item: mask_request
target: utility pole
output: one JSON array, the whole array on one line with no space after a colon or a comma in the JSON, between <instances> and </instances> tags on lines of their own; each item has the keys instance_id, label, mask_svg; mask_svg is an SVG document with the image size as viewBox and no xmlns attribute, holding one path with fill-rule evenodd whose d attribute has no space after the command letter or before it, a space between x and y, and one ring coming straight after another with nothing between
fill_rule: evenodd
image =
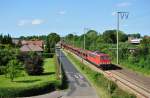
<instances>
[{"instance_id":1,"label":"utility pole","mask_svg":"<svg viewBox=\"0 0 150 98\"><path fill-rule=\"evenodd\" d=\"M120 16L121 14L121 19L127 19L129 14L129 12L117 12L117 52L116 50L117 54L117 66L119 63L119 49L118 51L119 47L119 33L118 35L119 31L120 20Z\"/></svg>"},{"instance_id":2,"label":"utility pole","mask_svg":"<svg viewBox=\"0 0 150 98\"><path fill-rule=\"evenodd\" d=\"M86 35L85 37L86 32L90 29L88 28L84 28L84 46L83 48L85 51L86 47Z\"/></svg>"},{"instance_id":3,"label":"utility pole","mask_svg":"<svg viewBox=\"0 0 150 98\"><path fill-rule=\"evenodd\" d=\"M117 12L117 66L119 63L118 59L119 61L119 49L118 51L119 45L119 38L118 34L119 30L119 12Z\"/></svg>"},{"instance_id":4,"label":"utility pole","mask_svg":"<svg viewBox=\"0 0 150 98\"><path fill-rule=\"evenodd\" d=\"M75 46L75 38L76 32L72 33L74 34L73 43L74 48Z\"/></svg>"},{"instance_id":5,"label":"utility pole","mask_svg":"<svg viewBox=\"0 0 150 98\"><path fill-rule=\"evenodd\" d=\"M83 49L81 50L82 52L82 57L81 55L82 59L82 63L83 61L83 52L86 48L86 36L85 35L86 33L89 29L88 28L84 28L84 36Z\"/></svg>"},{"instance_id":6,"label":"utility pole","mask_svg":"<svg viewBox=\"0 0 150 98\"><path fill-rule=\"evenodd\" d=\"M85 43L86 45L85 40L86 28L84 28L84 48L83 48L85 51Z\"/></svg>"}]
</instances>

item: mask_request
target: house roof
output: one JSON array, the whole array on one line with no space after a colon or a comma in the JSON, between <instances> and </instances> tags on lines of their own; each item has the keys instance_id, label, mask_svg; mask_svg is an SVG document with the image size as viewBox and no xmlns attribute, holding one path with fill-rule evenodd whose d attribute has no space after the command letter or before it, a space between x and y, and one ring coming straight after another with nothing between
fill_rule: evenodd
<instances>
[{"instance_id":1,"label":"house roof","mask_svg":"<svg viewBox=\"0 0 150 98\"><path fill-rule=\"evenodd\" d=\"M98 51L88 51L89 54L91 54L99 56L110 56L108 54L102 53Z\"/></svg>"},{"instance_id":2,"label":"house roof","mask_svg":"<svg viewBox=\"0 0 150 98\"><path fill-rule=\"evenodd\" d=\"M133 39L129 42L132 43L139 44L142 39Z\"/></svg>"},{"instance_id":3,"label":"house roof","mask_svg":"<svg viewBox=\"0 0 150 98\"><path fill-rule=\"evenodd\" d=\"M38 52L44 51L43 50L40 46L36 45L31 45L33 44L29 45L23 45L20 49L20 51L25 52L33 51Z\"/></svg>"},{"instance_id":4,"label":"house roof","mask_svg":"<svg viewBox=\"0 0 150 98\"><path fill-rule=\"evenodd\" d=\"M24 40L20 42L22 43L20 44L25 45L36 45L42 47L44 43L42 40L29 41Z\"/></svg>"}]
</instances>

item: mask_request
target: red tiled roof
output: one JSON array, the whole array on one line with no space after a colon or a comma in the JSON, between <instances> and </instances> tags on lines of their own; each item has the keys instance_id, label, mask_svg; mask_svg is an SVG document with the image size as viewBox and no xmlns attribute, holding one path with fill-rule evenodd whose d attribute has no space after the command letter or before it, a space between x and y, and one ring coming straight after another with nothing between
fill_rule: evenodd
<instances>
[{"instance_id":1,"label":"red tiled roof","mask_svg":"<svg viewBox=\"0 0 150 98\"><path fill-rule=\"evenodd\" d=\"M44 51L43 50L40 46L36 45L23 45L20 49L20 51L25 52L33 51L38 52Z\"/></svg>"},{"instance_id":2,"label":"red tiled roof","mask_svg":"<svg viewBox=\"0 0 150 98\"><path fill-rule=\"evenodd\" d=\"M24 45L36 45L42 47L44 43L42 40L30 41L23 40L22 42L21 40L21 44Z\"/></svg>"}]
</instances>

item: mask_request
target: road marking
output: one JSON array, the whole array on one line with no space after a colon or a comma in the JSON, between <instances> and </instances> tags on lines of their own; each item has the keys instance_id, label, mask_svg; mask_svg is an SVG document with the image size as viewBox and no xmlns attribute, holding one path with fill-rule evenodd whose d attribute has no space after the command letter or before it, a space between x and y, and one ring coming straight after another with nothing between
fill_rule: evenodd
<instances>
[{"instance_id":1,"label":"road marking","mask_svg":"<svg viewBox=\"0 0 150 98\"><path fill-rule=\"evenodd\" d=\"M84 79L84 77L82 75L78 74L78 75L80 79Z\"/></svg>"},{"instance_id":2,"label":"road marking","mask_svg":"<svg viewBox=\"0 0 150 98\"><path fill-rule=\"evenodd\" d=\"M79 77L75 74L74 73L74 77L78 79Z\"/></svg>"}]
</instances>

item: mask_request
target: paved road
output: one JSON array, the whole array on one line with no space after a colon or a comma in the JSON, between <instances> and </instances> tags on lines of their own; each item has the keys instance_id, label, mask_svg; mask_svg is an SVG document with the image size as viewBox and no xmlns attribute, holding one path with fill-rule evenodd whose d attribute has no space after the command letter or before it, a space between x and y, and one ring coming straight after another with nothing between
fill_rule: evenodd
<instances>
[{"instance_id":1,"label":"paved road","mask_svg":"<svg viewBox=\"0 0 150 98\"><path fill-rule=\"evenodd\" d=\"M63 97L61 98L98 98L98 97L94 89L93 88L85 78L74 66L67 58L62 51L61 51L57 49L56 52L57 50L57 54L61 56L61 60L62 64L63 67L65 72L68 79L69 84L69 88L67 92L66 92L62 95Z\"/></svg>"}]
</instances>

